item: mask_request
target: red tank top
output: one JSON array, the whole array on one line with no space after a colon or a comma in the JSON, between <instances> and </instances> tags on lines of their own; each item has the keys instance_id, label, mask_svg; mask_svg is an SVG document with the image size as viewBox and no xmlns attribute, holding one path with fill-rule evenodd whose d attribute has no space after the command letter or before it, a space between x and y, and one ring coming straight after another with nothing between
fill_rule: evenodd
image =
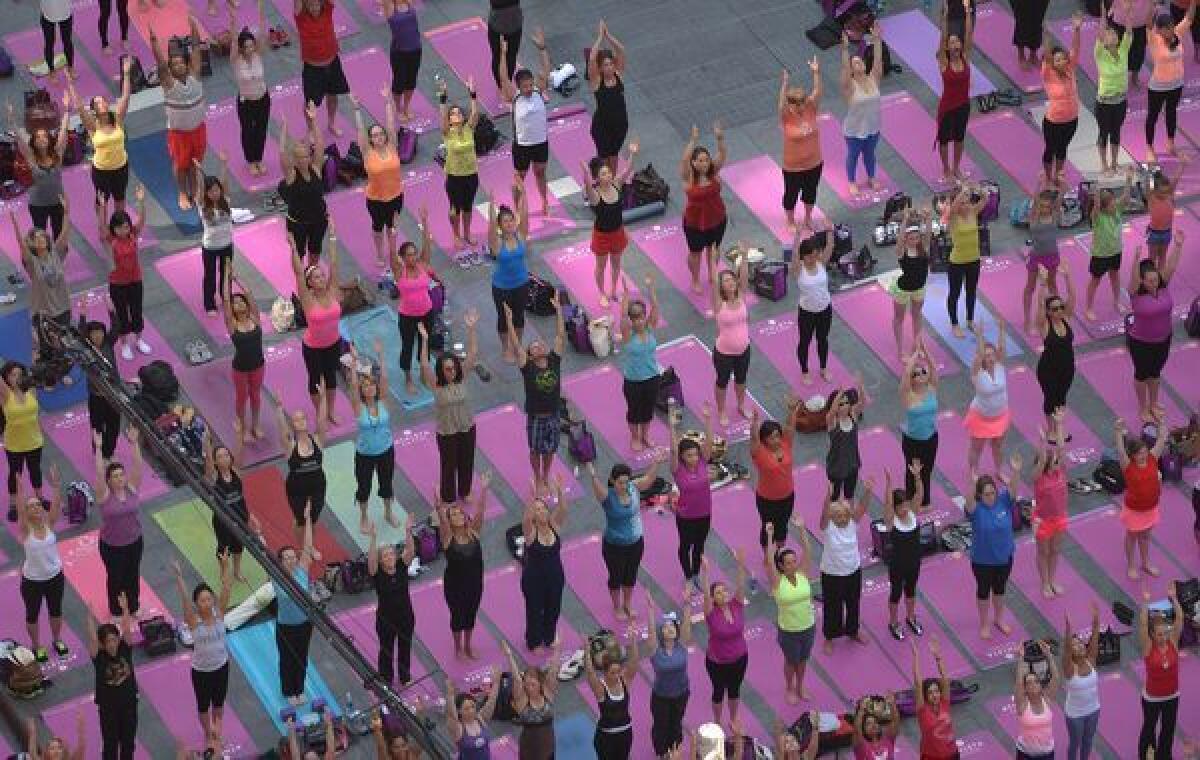
<instances>
[{"instance_id":1,"label":"red tank top","mask_svg":"<svg viewBox=\"0 0 1200 760\"><path fill-rule=\"evenodd\" d=\"M1168 642L1165 647L1152 646L1144 661L1146 671L1145 694L1151 698L1169 698L1177 694L1179 690L1179 674L1178 651L1173 643Z\"/></svg>"},{"instance_id":2,"label":"red tank top","mask_svg":"<svg viewBox=\"0 0 1200 760\"><path fill-rule=\"evenodd\" d=\"M109 283L115 285L127 285L142 281L142 275L138 253L138 240L132 236L123 238L117 236L111 239L110 244L113 260L113 268L109 276Z\"/></svg>"},{"instance_id":3,"label":"red tank top","mask_svg":"<svg viewBox=\"0 0 1200 760\"><path fill-rule=\"evenodd\" d=\"M938 118L960 107L969 103L970 78L971 70L969 65L964 64L962 70L956 71L948 64L941 73L943 91L938 106Z\"/></svg>"},{"instance_id":4,"label":"red tank top","mask_svg":"<svg viewBox=\"0 0 1200 760\"><path fill-rule=\"evenodd\" d=\"M693 184L685 190L687 200L683 217L683 222L685 226L701 230L707 230L719 226L726 218L726 210L721 195L721 184L719 178L715 177L706 185Z\"/></svg>"},{"instance_id":5,"label":"red tank top","mask_svg":"<svg viewBox=\"0 0 1200 760\"><path fill-rule=\"evenodd\" d=\"M1161 494L1161 482L1158 465L1156 458L1151 454L1144 465L1140 466L1135 461L1130 461L1123 473L1126 484L1125 499L1125 506L1132 511L1141 512L1151 511L1158 506Z\"/></svg>"}]
</instances>

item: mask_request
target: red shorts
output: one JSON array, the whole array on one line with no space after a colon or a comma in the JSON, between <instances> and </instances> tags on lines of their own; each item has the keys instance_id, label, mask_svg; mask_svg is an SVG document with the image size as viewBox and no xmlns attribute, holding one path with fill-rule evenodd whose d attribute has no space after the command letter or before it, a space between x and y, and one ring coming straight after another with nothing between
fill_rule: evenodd
<instances>
[{"instance_id":1,"label":"red shorts","mask_svg":"<svg viewBox=\"0 0 1200 760\"><path fill-rule=\"evenodd\" d=\"M1037 540L1042 541L1048 540L1066 531L1068 526L1068 520L1066 517L1038 518L1035 534Z\"/></svg>"},{"instance_id":2,"label":"red shorts","mask_svg":"<svg viewBox=\"0 0 1200 760\"><path fill-rule=\"evenodd\" d=\"M595 255L622 254L628 244L628 238L623 226L611 232L606 232L593 229L591 244L591 250Z\"/></svg>"},{"instance_id":3,"label":"red shorts","mask_svg":"<svg viewBox=\"0 0 1200 760\"><path fill-rule=\"evenodd\" d=\"M175 171L180 172L193 169L193 161L203 161L205 155L207 141L206 124L202 123L191 131L173 130L167 130L168 151Z\"/></svg>"}]
</instances>

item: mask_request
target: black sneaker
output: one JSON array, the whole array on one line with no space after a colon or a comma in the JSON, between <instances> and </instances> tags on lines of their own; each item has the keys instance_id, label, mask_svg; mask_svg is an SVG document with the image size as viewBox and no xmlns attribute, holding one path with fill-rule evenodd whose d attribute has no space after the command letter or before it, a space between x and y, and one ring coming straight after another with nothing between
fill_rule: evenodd
<instances>
[{"instance_id":1,"label":"black sneaker","mask_svg":"<svg viewBox=\"0 0 1200 760\"><path fill-rule=\"evenodd\" d=\"M64 659L68 657L71 652L63 640L55 640L52 645L53 648L57 657Z\"/></svg>"},{"instance_id":2,"label":"black sneaker","mask_svg":"<svg viewBox=\"0 0 1200 760\"><path fill-rule=\"evenodd\" d=\"M922 636L923 634L923 628L919 622L914 618L908 618L906 622L909 627L915 635Z\"/></svg>"},{"instance_id":3,"label":"black sneaker","mask_svg":"<svg viewBox=\"0 0 1200 760\"><path fill-rule=\"evenodd\" d=\"M902 627L897 623L889 623L888 626L889 631L894 639L898 641L903 641L905 637Z\"/></svg>"}]
</instances>

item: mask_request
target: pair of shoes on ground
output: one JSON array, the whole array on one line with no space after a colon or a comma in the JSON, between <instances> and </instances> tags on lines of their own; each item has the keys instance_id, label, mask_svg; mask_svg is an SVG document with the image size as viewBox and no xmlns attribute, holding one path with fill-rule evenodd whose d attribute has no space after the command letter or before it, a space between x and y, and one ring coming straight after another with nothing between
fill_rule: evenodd
<instances>
[{"instance_id":1,"label":"pair of shoes on ground","mask_svg":"<svg viewBox=\"0 0 1200 760\"><path fill-rule=\"evenodd\" d=\"M139 337L136 341L137 350L144 355L148 355L152 353L152 348L145 340ZM120 351L121 358L127 361L131 361L134 357L133 350L129 343L124 343Z\"/></svg>"}]
</instances>

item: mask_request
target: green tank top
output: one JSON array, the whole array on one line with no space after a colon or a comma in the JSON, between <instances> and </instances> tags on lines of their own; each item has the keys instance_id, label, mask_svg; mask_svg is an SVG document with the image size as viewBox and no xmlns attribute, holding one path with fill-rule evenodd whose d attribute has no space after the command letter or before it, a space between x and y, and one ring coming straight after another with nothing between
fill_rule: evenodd
<instances>
[{"instance_id":1,"label":"green tank top","mask_svg":"<svg viewBox=\"0 0 1200 760\"><path fill-rule=\"evenodd\" d=\"M778 610L777 623L780 630L793 633L807 630L814 625L815 620L811 586L806 576L797 573L795 585L785 576L781 576L774 595Z\"/></svg>"},{"instance_id":2,"label":"green tank top","mask_svg":"<svg viewBox=\"0 0 1200 760\"><path fill-rule=\"evenodd\" d=\"M950 229L952 248L949 261L956 264L969 264L980 260L979 233L977 220L972 218L967 220L953 219L950 224Z\"/></svg>"},{"instance_id":3,"label":"green tank top","mask_svg":"<svg viewBox=\"0 0 1200 760\"><path fill-rule=\"evenodd\" d=\"M469 176L477 173L477 161L473 131L464 125L463 127L448 130L444 137L444 141L446 148L446 160L444 168L447 175L456 176Z\"/></svg>"}]
</instances>

